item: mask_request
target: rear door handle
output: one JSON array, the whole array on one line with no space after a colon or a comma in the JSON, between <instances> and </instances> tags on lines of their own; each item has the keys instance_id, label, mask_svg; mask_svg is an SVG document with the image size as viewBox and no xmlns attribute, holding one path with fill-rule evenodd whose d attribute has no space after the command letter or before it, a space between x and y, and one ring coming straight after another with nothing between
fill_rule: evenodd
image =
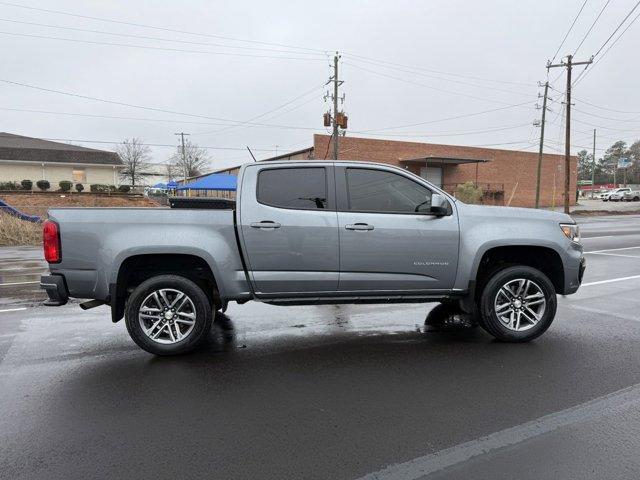
<instances>
[{"instance_id":1,"label":"rear door handle","mask_svg":"<svg viewBox=\"0 0 640 480\"><path fill-rule=\"evenodd\" d=\"M250 224L251 228L268 229L273 229L280 228L282 224L272 221L262 221L260 222L255 222Z\"/></svg>"},{"instance_id":2,"label":"rear door handle","mask_svg":"<svg viewBox=\"0 0 640 480\"><path fill-rule=\"evenodd\" d=\"M361 231L365 231L374 230L374 226L364 223L358 223L354 224L349 224L345 225L345 229L350 230Z\"/></svg>"}]
</instances>

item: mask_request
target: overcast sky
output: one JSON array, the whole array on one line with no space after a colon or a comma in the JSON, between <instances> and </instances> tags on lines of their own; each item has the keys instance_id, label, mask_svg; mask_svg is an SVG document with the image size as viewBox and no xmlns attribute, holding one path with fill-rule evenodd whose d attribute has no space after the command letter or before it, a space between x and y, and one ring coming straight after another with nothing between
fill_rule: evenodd
<instances>
[{"instance_id":1,"label":"overcast sky","mask_svg":"<svg viewBox=\"0 0 640 480\"><path fill-rule=\"evenodd\" d=\"M244 147L251 146L259 159L312 145L312 133L324 133L321 114L330 107L322 98L334 50L341 51L340 73L349 123L348 135L467 145L494 145L498 148L536 150L540 130L531 124L541 113L535 109L540 81L546 80L546 61L552 58L584 3L583 9L555 60L575 51L607 0L469 1L352 1L348 2L184 0L180 2L105 0L13 0L13 5L0 1L1 80L150 108L145 109L87 99L0 82L0 130L35 137L71 140L90 147L112 149L114 145L87 141L115 142L135 136L151 144L178 144L174 132L186 131L194 142L209 148L213 169L251 161ZM617 36L640 14L639 6L596 58L599 62L574 85L573 135L574 151L583 145L590 148L592 128L599 128L598 148L605 148L618 138L631 142L640 138L640 101L638 49L640 42L640 21L634 23L616 43ZM638 0L611 0L576 53L576 60L584 60L596 53ZM563 150L561 123L565 70L551 69L552 101L549 105L546 151ZM153 146L153 161L165 162L173 148ZM574 68L575 79L583 67ZM68 13L41 12L32 8Z\"/></svg>"}]
</instances>

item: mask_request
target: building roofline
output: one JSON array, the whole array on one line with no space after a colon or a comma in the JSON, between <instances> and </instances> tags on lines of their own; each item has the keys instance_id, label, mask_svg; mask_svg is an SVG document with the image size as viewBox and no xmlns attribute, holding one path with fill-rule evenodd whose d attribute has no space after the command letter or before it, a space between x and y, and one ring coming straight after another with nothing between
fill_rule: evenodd
<instances>
[{"instance_id":1,"label":"building roofline","mask_svg":"<svg viewBox=\"0 0 640 480\"><path fill-rule=\"evenodd\" d=\"M345 141L352 140L372 141L381 142L407 143L411 144L449 148L462 148L471 150L482 151L508 152L521 153L528 153L534 155L538 155L537 151L533 152L524 150L498 148L494 148L489 146L477 146L459 145L423 142L418 141L402 140L383 138L374 138L351 136L344 137ZM564 158L564 154L560 153L552 153L544 152L544 156L555 156ZM325 134L316 134L313 136L326 137L331 137L331 135ZM571 155L572 158L577 158L577 155Z\"/></svg>"},{"instance_id":2,"label":"building roofline","mask_svg":"<svg viewBox=\"0 0 640 480\"><path fill-rule=\"evenodd\" d=\"M287 152L283 154L272 157L260 160L260 162L269 161L274 161L289 157L295 155L302 154L300 153L310 152L314 150L313 146L291 152Z\"/></svg>"},{"instance_id":3,"label":"building roofline","mask_svg":"<svg viewBox=\"0 0 640 480\"><path fill-rule=\"evenodd\" d=\"M435 162L439 162L445 164L455 164L455 165L471 163L485 163L490 161L486 159L475 159L459 157L448 156L432 155L427 156L423 156L415 158L403 159L398 160L401 163L424 163L432 161Z\"/></svg>"}]
</instances>

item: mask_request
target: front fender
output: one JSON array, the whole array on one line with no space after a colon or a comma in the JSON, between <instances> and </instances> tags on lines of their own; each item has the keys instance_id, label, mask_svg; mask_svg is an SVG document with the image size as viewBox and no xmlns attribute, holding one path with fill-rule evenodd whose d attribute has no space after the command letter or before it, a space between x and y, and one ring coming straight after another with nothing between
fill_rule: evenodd
<instances>
[{"instance_id":1,"label":"front fender","mask_svg":"<svg viewBox=\"0 0 640 480\"><path fill-rule=\"evenodd\" d=\"M477 219L465 219L461 217L460 257L455 285L455 289L464 290L469 289L470 282L475 281L482 258L490 249L498 247L541 247L550 249L557 253L562 262L563 270L567 270L567 266L576 263L576 248L562 233L557 223L546 220L487 218L481 221Z\"/></svg>"}]
</instances>

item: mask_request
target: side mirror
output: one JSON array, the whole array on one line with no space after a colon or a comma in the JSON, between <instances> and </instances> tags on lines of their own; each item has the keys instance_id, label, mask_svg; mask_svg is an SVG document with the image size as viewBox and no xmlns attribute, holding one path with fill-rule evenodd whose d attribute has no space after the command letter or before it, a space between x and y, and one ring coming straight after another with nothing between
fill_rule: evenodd
<instances>
[{"instance_id":1,"label":"side mirror","mask_svg":"<svg viewBox=\"0 0 640 480\"><path fill-rule=\"evenodd\" d=\"M443 195L437 193L433 193L431 197L431 205L430 210L431 214L438 216L443 216L447 215L448 211L448 205L447 201Z\"/></svg>"}]
</instances>

